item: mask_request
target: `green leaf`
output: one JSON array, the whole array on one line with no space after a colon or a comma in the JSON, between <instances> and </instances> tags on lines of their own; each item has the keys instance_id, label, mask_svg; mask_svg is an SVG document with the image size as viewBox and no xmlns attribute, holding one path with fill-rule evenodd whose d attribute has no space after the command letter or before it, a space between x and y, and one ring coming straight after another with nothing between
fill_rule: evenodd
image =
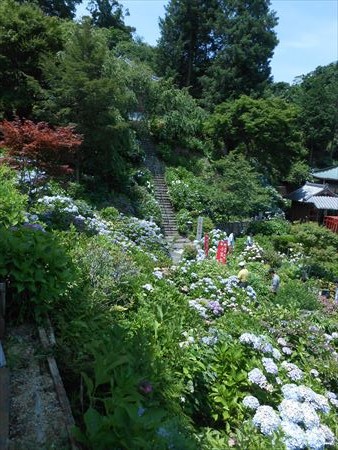
<instances>
[{"instance_id":1,"label":"green leaf","mask_svg":"<svg viewBox=\"0 0 338 450\"><path fill-rule=\"evenodd\" d=\"M96 435L100 430L102 423L102 418L100 414L94 409L93 408L89 408L84 415L84 420L88 434L92 437Z\"/></svg>"}]
</instances>

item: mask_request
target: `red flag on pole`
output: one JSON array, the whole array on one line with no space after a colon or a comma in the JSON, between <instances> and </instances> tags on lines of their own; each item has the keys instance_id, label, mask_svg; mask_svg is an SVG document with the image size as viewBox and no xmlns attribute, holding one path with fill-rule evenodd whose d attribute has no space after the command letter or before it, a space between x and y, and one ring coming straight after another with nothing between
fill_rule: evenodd
<instances>
[{"instance_id":1,"label":"red flag on pole","mask_svg":"<svg viewBox=\"0 0 338 450\"><path fill-rule=\"evenodd\" d=\"M218 245L216 256L217 261L218 261L224 264L226 263L226 258L228 251L228 245L227 241L220 241Z\"/></svg>"}]
</instances>

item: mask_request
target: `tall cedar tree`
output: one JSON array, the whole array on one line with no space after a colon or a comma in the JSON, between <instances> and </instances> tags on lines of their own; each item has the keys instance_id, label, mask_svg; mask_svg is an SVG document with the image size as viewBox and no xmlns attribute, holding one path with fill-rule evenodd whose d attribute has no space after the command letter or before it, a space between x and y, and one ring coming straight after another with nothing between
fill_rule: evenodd
<instances>
[{"instance_id":1,"label":"tall cedar tree","mask_svg":"<svg viewBox=\"0 0 338 450\"><path fill-rule=\"evenodd\" d=\"M210 62L214 56L217 46L213 35L214 25L216 20L218 7L218 0L171 0L166 8L166 14L164 19L160 19L161 36L158 45L158 69L161 74L172 76L179 87L190 87L190 93L196 97L200 96L202 89L200 82L200 77L204 75Z\"/></svg>"},{"instance_id":2,"label":"tall cedar tree","mask_svg":"<svg viewBox=\"0 0 338 450\"><path fill-rule=\"evenodd\" d=\"M202 81L204 87L203 94L207 104L212 106L230 98L236 98L243 94L260 94L271 79L270 61L273 55L273 51L279 41L273 29L278 22L274 12L269 11L270 0L219 0L219 7L221 11L218 15L214 30L214 38L217 43L217 52Z\"/></svg>"},{"instance_id":3,"label":"tall cedar tree","mask_svg":"<svg viewBox=\"0 0 338 450\"><path fill-rule=\"evenodd\" d=\"M74 168L75 154L82 142L82 137L74 132L74 130L71 126L52 128L47 123L41 122L37 123L27 120L22 121L18 118L11 122L4 120L0 125L0 130L3 135L3 139L0 143L6 150L6 157L1 160L22 172L28 169L38 169L53 177L58 177L67 174L72 173L73 169L70 164L72 161Z\"/></svg>"},{"instance_id":4,"label":"tall cedar tree","mask_svg":"<svg viewBox=\"0 0 338 450\"><path fill-rule=\"evenodd\" d=\"M244 93L249 94L256 91L261 91L270 79L270 68L269 63L278 40L273 29L278 23L274 13L269 11L270 0L171 0L167 8L164 20L160 20L161 35L158 47L158 64L160 73L173 77L180 87L190 86L192 95L205 98L205 103L211 107L229 98L235 98Z\"/></svg>"},{"instance_id":5,"label":"tall cedar tree","mask_svg":"<svg viewBox=\"0 0 338 450\"><path fill-rule=\"evenodd\" d=\"M46 17L36 5L25 4L20 5L12 0L1 0L0 5L0 115L11 120L15 115L30 117L33 105L39 94L42 78L41 63L43 56L60 51L62 45L58 21L54 18Z\"/></svg>"},{"instance_id":6,"label":"tall cedar tree","mask_svg":"<svg viewBox=\"0 0 338 450\"><path fill-rule=\"evenodd\" d=\"M124 180L125 158L131 145L129 128L125 120L127 97L123 76L119 71L117 60L112 57L108 50L105 31L91 26L89 19L74 27L74 31L65 45L65 50L53 59L45 60L44 71L49 88L45 93L45 98L40 107L39 114L43 117L48 117L49 122L56 124L66 124L71 123L76 125L76 130L84 136L80 157L80 173L99 177L111 185L117 186Z\"/></svg>"}]
</instances>

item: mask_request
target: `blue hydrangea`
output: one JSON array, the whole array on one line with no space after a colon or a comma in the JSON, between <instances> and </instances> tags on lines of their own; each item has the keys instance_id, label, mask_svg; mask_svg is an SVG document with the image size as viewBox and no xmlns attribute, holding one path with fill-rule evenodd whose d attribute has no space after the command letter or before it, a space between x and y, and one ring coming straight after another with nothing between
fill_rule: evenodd
<instances>
[{"instance_id":1,"label":"blue hydrangea","mask_svg":"<svg viewBox=\"0 0 338 450\"><path fill-rule=\"evenodd\" d=\"M300 401L301 397L299 390L299 387L295 384L286 384L281 387L282 393L285 399L294 400L298 401L299 399Z\"/></svg>"},{"instance_id":2,"label":"blue hydrangea","mask_svg":"<svg viewBox=\"0 0 338 450\"><path fill-rule=\"evenodd\" d=\"M322 424L318 427L323 434L325 438L326 445L328 445L333 446L335 442L335 437L333 433L328 426Z\"/></svg>"},{"instance_id":3,"label":"blue hydrangea","mask_svg":"<svg viewBox=\"0 0 338 450\"><path fill-rule=\"evenodd\" d=\"M319 427L320 423L320 419L314 408L311 404L305 402L305 403L302 404L303 420L304 427L307 429L310 429L315 427Z\"/></svg>"},{"instance_id":4,"label":"blue hydrangea","mask_svg":"<svg viewBox=\"0 0 338 450\"><path fill-rule=\"evenodd\" d=\"M264 367L267 373L275 375L279 374L278 373L278 368L272 358L263 358L262 361Z\"/></svg>"},{"instance_id":5,"label":"blue hydrangea","mask_svg":"<svg viewBox=\"0 0 338 450\"><path fill-rule=\"evenodd\" d=\"M286 371L287 372L287 376L293 381L298 381L302 379L303 377L303 373L295 364L284 361L283 360L282 366Z\"/></svg>"},{"instance_id":6,"label":"blue hydrangea","mask_svg":"<svg viewBox=\"0 0 338 450\"><path fill-rule=\"evenodd\" d=\"M306 436L304 430L300 426L295 423L286 420L281 422L281 428L285 435L284 440L285 445L288 450L298 450L306 448Z\"/></svg>"},{"instance_id":7,"label":"blue hydrangea","mask_svg":"<svg viewBox=\"0 0 338 450\"><path fill-rule=\"evenodd\" d=\"M280 424L280 419L278 415L273 408L269 406L264 405L258 407L254 416L252 420L254 425L265 435L272 435L274 431L276 431Z\"/></svg>"},{"instance_id":8,"label":"blue hydrangea","mask_svg":"<svg viewBox=\"0 0 338 450\"><path fill-rule=\"evenodd\" d=\"M281 354L279 350L275 348L273 348L272 351L272 357L277 360L279 360L281 358Z\"/></svg>"},{"instance_id":9,"label":"blue hydrangea","mask_svg":"<svg viewBox=\"0 0 338 450\"><path fill-rule=\"evenodd\" d=\"M242 402L244 406L250 409L256 410L260 405L260 404L257 398L253 396L249 395L245 397Z\"/></svg>"},{"instance_id":10,"label":"blue hydrangea","mask_svg":"<svg viewBox=\"0 0 338 450\"><path fill-rule=\"evenodd\" d=\"M267 385L267 380L265 376L260 369L256 368L255 368L248 373L248 378L250 382L256 384L260 387L264 389Z\"/></svg>"},{"instance_id":11,"label":"blue hydrangea","mask_svg":"<svg viewBox=\"0 0 338 450\"><path fill-rule=\"evenodd\" d=\"M292 353L292 351L289 347L285 346L283 347L282 348L282 352L287 355L291 355Z\"/></svg>"},{"instance_id":12,"label":"blue hydrangea","mask_svg":"<svg viewBox=\"0 0 338 450\"><path fill-rule=\"evenodd\" d=\"M320 450L324 449L326 442L326 440L324 432L323 432L322 428L317 427L307 430L305 433L307 446L312 450Z\"/></svg>"},{"instance_id":13,"label":"blue hydrangea","mask_svg":"<svg viewBox=\"0 0 338 450\"><path fill-rule=\"evenodd\" d=\"M278 407L278 411L279 409L281 419L286 422L290 422L298 424L302 422L303 418L303 415L302 404L295 400L285 399L284 398Z\"/></svg>"}]
</instances>

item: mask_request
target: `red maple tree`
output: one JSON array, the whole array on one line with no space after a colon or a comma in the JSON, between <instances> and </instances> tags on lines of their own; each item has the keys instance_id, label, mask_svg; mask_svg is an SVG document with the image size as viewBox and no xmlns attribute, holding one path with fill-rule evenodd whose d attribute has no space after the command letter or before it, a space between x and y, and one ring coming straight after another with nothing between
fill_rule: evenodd
<instances>
[{"instance_id":1,"label":"red maple tree","mask_svg":"<svg viewBox=\"0 0 338 450\"><path fill-rule=\"evenodd\" d=\"M3 136L0 145L4 147L6 151L5 157L1 158L0 162L4 162L17 169L24 171L28 169L39 169L47 175L54 177L65 175L73 172L75 164L77 151L83 140L82 136L74 132L73 126L59 127L54 128L45 122L34 123L33 121L16 118L13 122L5 120L0 123L0 130Z\"/></svg>"}]
</instances>

